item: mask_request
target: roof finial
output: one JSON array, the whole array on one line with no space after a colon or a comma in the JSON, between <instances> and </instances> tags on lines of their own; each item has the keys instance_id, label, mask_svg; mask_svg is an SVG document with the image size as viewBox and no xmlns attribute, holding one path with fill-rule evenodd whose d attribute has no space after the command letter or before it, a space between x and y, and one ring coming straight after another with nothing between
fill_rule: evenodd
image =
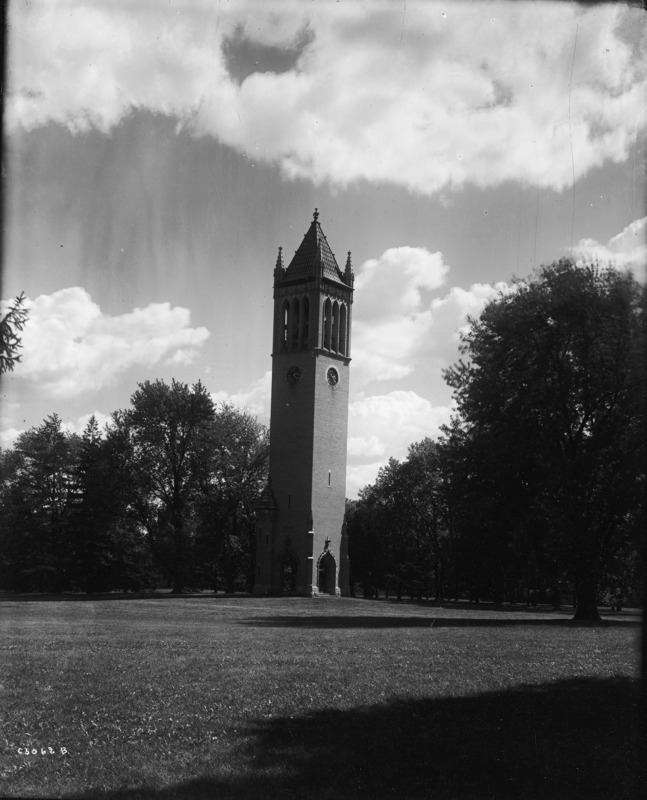
<instances>
[{"instance_id":1,"label":"roof finial","mask_svg":"<svg viewBox=\"0 0 647 800\"><path fill-rule=\"evenodd\" d=\"M285 270L282 253L282 246L279 246L278 251L274 272L275 280L282 280Z\"/></svg>"},{"instance_id":2,"label":"roof finial","mask_svg":"<svg viewBox=\"0 0 647 800\"><path fill-rule=\"evenodd\" d=\"M315 208L315 210L313 216L314 221L317 222L319 215L318 208Z\"/></svg>"},{"instance_id":3,"label":"roof finial","mask_svg":"<svg viewBox=\"0 0 647 800\"><path fill-rule=\"evenodd\" d=\"M352 287L354 282L354 274L352 269L351 252L349 249L345 268L344 279L346 284Z\"/></svg>"}]
</instances>

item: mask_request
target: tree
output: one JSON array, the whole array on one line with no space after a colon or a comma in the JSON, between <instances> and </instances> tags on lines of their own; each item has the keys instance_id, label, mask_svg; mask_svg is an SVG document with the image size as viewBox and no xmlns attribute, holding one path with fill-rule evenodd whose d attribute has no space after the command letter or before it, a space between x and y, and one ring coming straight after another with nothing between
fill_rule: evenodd
<instances>
[{"instance_id":1,"label":"tree","mask_svg":"<svg viewBox=\"0 0 647 800\"><path fill-rule=\"evenodd\" d=\"M468 429L456 418L451 425L445 428L439 446L447 528L445 555L451 569L452 588L456 599L466 594L470 600L490 599L499 605L506 599L515 603L523 592L529 601L539 588L545 592L557 582L549 567L552 562L544 550L548 545L547 537L533 536L535 519L528 514L528 486L516 486L516 466L505 453L503 440L489 431L475 426Z\"/></svg>"},{"instance_id":2,"label":"tree","mask_svg":"<svg viewBox=\"0 0 647 800\"><path fill-rule=\"evenodd\" d=\"M379 471L375 484L364 488L360 493L359 500L348 507L350 511L347 521L349 528L352 578L363 583L365 594L372 595L382 588L387 592L394 590L399 600L405 594L421 598L424 593L428 597L432 589L437 598L442 595L446 540L446 518L438 449L431 439L410 445L407 459L403 463L393 458Z\"/></svg>"},{"instance_id":3,"label":"tree","mask_svg":"<svg viewBox=\"0 0 647 800\"><path fill-rule=\"evenodd\" d=\"M407 458L401 468L401 491L404 502L411 512L411 524L416 536L417 562L423 570L424 578L429 593L429 584L433 579L433 586L436 599L440 599L444 593L445 573L445 555L448 531L447 526L448 520L441 459L437 443L427 437L420 442L410 445Z\"/></svg>"},{"instance_id":4,"label":"tree","mask_svg":"<svg viewBox=\"0 0 647 800\"><path fill-rule=\"evenodd\" d=\"M5 586L28 591L61 591L70 587L70 550L68 536L68 525L72 496L73 471L79 444L78 437L63 430L60 418L55 414L48 417L41 426L21 434L13 451L3 453L2 491L0 499L3 523L1 547Z\"/></svg>"},{"instance_id":5,"label":"tree","mask_svg":"<svg viewBox=\"0 0 647 800\"><path fill-rule=\"evenodd\" d=\"M254 506L267 479L269 452L269 431L248 413L224 403L216 407L213 422L209 425L208 437L210 457L209 467L202 490L200 525L200 553L208 572L207 581L215 591L218 587L218 573L223 575L227 591L233 592L236 586L241 584L251 591L254 578L255 544Z\"/></svg>"},{"instance_id":6,"label":"tree","mask_svg":"<svg viewBox=\"0 0 647 800\"><path fill-rule=\"evenodd\" d=\"M89 593L117 589L140 589L152 583L150 557L132 511L133 481L129 441L124 429L113 425L100 432L96 418L92 415L81 438L78 455L73 474L73 497L69 523L69 536L73 559L71 565L74 587Z\"/></svg>"},{"instance_id":7,"label":"tree","mask_svg":"<svg viewBox=\"0 0 647 800\"><path fill-rule=\"evenodd\" d=\"M25 306L25 296L23 291L10 306L7 312L0 320L0 374L13 370L16 363L20 362L21 356L18 351L22 345L22 341L18 333L22 332L29 313Z\"/></svg>"},{"instance_id":8,"label":"tree","mask_svg":"<svg viewBox=\"0 0 647 800\"><path fill-rule=\"evenodd\" d=\"M211 455L209 433L214 421L214 406L209 394L199 381L191 387L173 380L170 386L158 380L141 384L131 399L131 408L117 416L118 424L128 430L132 447L132 467L135 509L150 538L154 555L165 567L172 580L173 593L184 592L193 534L192 526L197 499L201 488L208 483L208 472Z\"/></svg>"},{"instance_id":9,"label":"tree","mask_svg":"<svg viewBox=\"0 0 647 800\"><path fill-rule=\"evenodd\" d=\"M471 448L489 449L490 457L472 464L494 499L484 525L505 527L508 541L516 544L529 532L548 543L548 548L568 571L576 591L576 619L598 619L596 595L607 565L630 546L630 528L639 502L645 411L645 293L630 275L596 265L579 266L564 260L542 268L532 280L520 282L491 301L462 337L461 354L469 358L446 370L445 379L453 387L463 435Z\"/></svg>"}]
</instances>

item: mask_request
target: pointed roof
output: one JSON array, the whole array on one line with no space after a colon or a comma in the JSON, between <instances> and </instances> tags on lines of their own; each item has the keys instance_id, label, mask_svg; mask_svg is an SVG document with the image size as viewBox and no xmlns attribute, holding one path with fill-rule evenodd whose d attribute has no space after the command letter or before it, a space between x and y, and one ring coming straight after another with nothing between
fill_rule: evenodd
<instances>
[{"instance_id":1,"label":"pointed roof","mask_svg":"<svg viewBox=\"0 0 647 800\"><path fill-rule=\"evenodd\" d=\"M271 475L267 481L260 495L258 496L254 505L258 509L277 510L277 505L271 485Z\"/></svg>"},{"instance_id":2,"label":"pointed roof","mask_svg":"<svg viewBox=\"0 0 647 800\"><path fill-rule=\"evenodd\" d=\"M295 280L302 279L320 274L324 277L340 283L345 283L344 276L338 265L321 227L318 221L319 213L315 208L312 222L300 245L288 266L284 276L284 280Z\"/></svg>"}]
</instances>

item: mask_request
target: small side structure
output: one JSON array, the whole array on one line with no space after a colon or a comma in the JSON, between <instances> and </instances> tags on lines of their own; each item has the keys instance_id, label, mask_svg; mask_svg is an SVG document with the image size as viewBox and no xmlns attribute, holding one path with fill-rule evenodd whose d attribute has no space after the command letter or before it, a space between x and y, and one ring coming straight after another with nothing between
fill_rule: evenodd
<instances>
[{"instance_id":1,"label":"small side structure","mask_svg":"<svg viewBox=\"0 0 647 800\"><path fill-rule=\"evenodd\" d=\"M351 328L354 275L349 251L344 272L339 267L321 227L316 209L310 227L286 269L280 247L275 267L269 480L256 505L256 571L254 593L258 595L289 593L304 596L349 595L349 571L345 508Z\"/></svg>"}]
</instances>

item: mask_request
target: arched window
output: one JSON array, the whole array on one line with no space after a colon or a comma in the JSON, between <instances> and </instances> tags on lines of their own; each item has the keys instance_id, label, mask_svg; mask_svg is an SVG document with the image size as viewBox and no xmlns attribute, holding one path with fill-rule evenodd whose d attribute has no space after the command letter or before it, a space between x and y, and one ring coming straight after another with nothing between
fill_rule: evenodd
<instances>
[{"instance_id":1,"label":"arched window","mask_svg":"<svg viewBox=\"0 0 647 800\"><path fill-rule=\"evenodd\" d=\"M330 299L327 298L324 303L323 310L323 348L330 350L331 342L331 324L332 308Z\"/></svg>"},{"instance_id":2,"label":"arched window","mask_svg":"<svg viewBox=\"0 0 647 800\"><path fill-rule=\"evenodd\" d=\"M291 314L291 339L290 350L296 350L299 346L299 299L294 299L292 303Z\"/></svg>"},{"instance_id":3,"label":"arched window","mask_svg":"<svg viewBox=\"0 0 647 800\"><path fill-rule=\"evenodd\" d=\"M339 352L346 357L347 354L347 309L345 304L341 304L340 309L339 336Z\"/></svg>"},{"instance_id":4,"label":"arched window","mask_svg":"<svg viewBox=\"0 0 647 800\"><path fill-rule=\"evenodd\" d=\"M332 350L337 352L339 348L339 305L337 301L335 301L332 307Z\"/></svg>"}]
</instances>

